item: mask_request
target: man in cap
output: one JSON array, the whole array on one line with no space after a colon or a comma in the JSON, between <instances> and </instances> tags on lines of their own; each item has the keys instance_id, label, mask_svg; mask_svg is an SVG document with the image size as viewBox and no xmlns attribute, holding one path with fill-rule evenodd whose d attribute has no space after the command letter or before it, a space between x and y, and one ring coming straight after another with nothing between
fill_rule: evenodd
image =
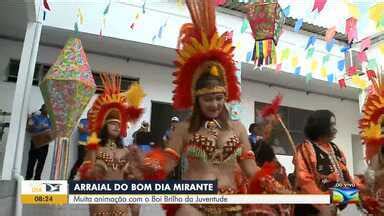
<instances>
[{"instance_id":1,"label":"man in cap","mask_svg":"<svg viewBox=\"0 0 384 216\"><path fill-rule=\"evenodd\" d=\"M154 144L155 144L153 138L152 134L150 131L150 126L148 122L144 121L143 121L139 130L136 131L133 135L134 140L133 143L137 145L145 152L146 152L150 151Z\"/></svg>"},{"instance_id":2,"label":"man in cap","mask_svg":"<svg viewBox=\"0 0 384 216\"><path fill-rule=\"evenodd\" d=\"M257 116L256 119L256 121L249 126L249 133L250 133L249 137L249 141L251 145L251 147L255 148L257 144L258 141L263 139L266 122L261 116Z\"/></svg>"},{"instance_id":3,"label":"man in cap","mask_svg":"<svg viewBox=\"0 0 384 216\"><path fill-rule=\"evenodd\" d=\"M34 113L29 116L27 123L27 130L31 135L32 139L31 140L31 144L28 161L27 170L25 178L26 180L30 180L34 177L34 180L40 180L42 171L44 167L44 165L48 151L49 143L54 139L54 135L51 124L50 120L49 120L47 107L44 103L40 109L40 113ZM36 164L36 170L34 175L34 170Z\"/></svg>"},{"instance_id":4,"label":"man in cap","mask_svg":"<svg viewBox=\"0 0 384 216\"><path fill-rule=\"evenodd\" d=\"M170 127L165 133L163 137L164 144L167 145L168 141L170 137L170 136L174 130L177 123L180 121L178 117L174 116L171 119Z\"/></svg>"}]
</instances>

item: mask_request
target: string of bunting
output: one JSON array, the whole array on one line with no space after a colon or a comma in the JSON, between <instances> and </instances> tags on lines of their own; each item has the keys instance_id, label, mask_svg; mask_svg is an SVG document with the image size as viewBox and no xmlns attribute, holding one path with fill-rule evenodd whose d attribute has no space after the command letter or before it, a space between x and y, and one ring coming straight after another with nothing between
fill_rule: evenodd
<instances>
[{"instance_id":1,"label":"string of bunting","mask_svg":"<svg viewBox=\"0 0 384 216\"><path fill-rule=\"evenodd\" d=\"M106 27L106 17L108 14L110 10L111 5L112 1L111 3L112 0L109 0L109 2L105 8L103 12L102 23L102 25L99 32L99 39L102 40L103 36L103 31Z\"/></svg>"},{"instance_id":2,"label":"string of bunting","mask_svg":"<svg viewBox=\"0 0 384 216\"><path fill-rule=\"evenodd\" d=\"M47 20L46 19L47 13L47 11L51 11L51 9L49 5L48 0L44 0L43 3L44 10L43 11L43 21Z\"/></svg>"},{"instance_id":3,"label":"string of bunting","mask_svg":"<svg viewBox=\"0 0 384 216\"><path fill-rule=\"evenodd\" d=\"M340 88L346 88L346 80L349 80L358 87L362 89L367 88L368 84L367 80L363 79L361 76L361 72L354 66L349 66L345 69L345 60L344 59L337 61L337 67L340 72L342 72L342 78L338 80ZM327 31L325 35L326 46L325 47L327 54L323 57L320 72L321 77L327 78L328 83L332 83L336 77L335 73L328 73L325 65L329 62L330 54L335 43L336 27L332 25ZM357 40L357 18L361 15L358 7L348 2L346 2L351 17L346 20L346 33L350 43L349 46L344 47L339 51L346 53L351 47L351 43ZM370 38L368 37L361 41L360 50L357 54L357 60L361 63L368 63L368 67L376 64L376 69L377 67L376 59L368 60L366 52L370 45ZM382 20L382 22L377 24L378 29L382 23L384 26L384 15L379 15L380 8L384 11L384 4L377 4L370 8L371 18L378 22L378 20ZM313 57L314 49L313 45L315 44L316 38L312 36L308 39L306 47L307 53L306 58L309 59ZM297 66L297 57L293 57L291 64L291 68L294 68L294 74L299 75L301 71L301 66ZM320 12L325 5L326 1L315 1L313 11L317 8ZM303 24L303 18L298 18L294 27L294 31L298 32ZM365 75L370 79L375 74L373 70L367 70ZM312 72L317 68L317 60L312 60L311 65ZM379 44L379 49L382 54L384 54L384 43ZM307 80L311 79L311 75L307 75ZM283 57L282 60L286 60Z\"/></svg>"},{"instance_id":4,"label":"string of bunting","mask_svg":"<svg viewBox=\"0 0 384 216\"><path fill-rule=\"evenodd\" d=\"M79 34L79 26L78 22L79 22L81 26L84 22L84 16L82 10L79 8L78 7L77 13L76 15L77 19L74 25L74 34L77 35Z\"/></svg>"},{"instance_id":5,"label":"string of bunting","mask_svg":"<svg viewBox=\"0 0 384 216\"><path fill-rule=\"evenodd\" d=\"M275 63L275 70L277 74L281 72L284 65L287 61L296 76L301 75L303 71L303 63L307 62L310 70L305 73L306 81L309 82L318 70L321 77L326 79L331 85L336 78L341 89L346 87L346 81L350 81L361 89L366 88L367 81L361 78L361 71L354 66L347 66L344 59L337 61L334 72L328 71L331 54L335 44L335 37L337 33L336 26L331 26L326 30L325 37L321 39L326 42L325 48L326 53L320 60L313 57L317 48L316 43L319 38L314 35L310 35L304 48L305 54L305 60L300 62L300 56L296 54L289 48L285 48L280 51L279 60L274 59L273 54L267 54L270 45L275 44L267 42L260 45L260 42L256 43L256 48L258 44L260 48L251 50L246 53L246 61L250 62L260 50L258 59L262 59L256 64L261 65L260 61L267 63ZM345 53L350 50L352 43L357 42L358 30L357 31L358 19L363 16L361 14L362 9L346 0L342 2L347 6L350 17L345 20L345 34L347 35L348 45L340 49L340 52ZM372 71L377 70L377 63L375 59L368 59L366 52L371 45L371 38L368 37L361 40L359 52L357 54L358 61L368 65L367 78L372 77ZM319 13L327 7L327 0L314 0L313 6L310 13L296 20L293 29L294 32L299 32L304 24L304 20L310 16L317 17ZM384 28L384 15L380 12L384 10L384 4L376 4L369 8L369 19L375 22L377 29ZM249 13L248 17L243 19L240 29L241 34L247 33L247 29L251 28L254 36L257 29ZM99 35L101 40L103 36L103 32L106 27L106 16L109 14L111 6L111 0L110 0L103 11L102 22ZM147 0L143 0L141 7L141 13L137 12L130 26L131 31L135 29L136 24L142 12L143 16L146 12ZM84 24L84 14L79 7L76 14L77 18L74 27L75 34L79 32L79 25ZM161 39L164 31L167 25L168 18L158 29L152 38L153 44L157 39ZM280 9L281 16L289 16L292 10L292 5L288 5ZM44 0L43 5L45 9L44 13L51 10L48 0ZM271 32L275 42L281 34L281 29L276 32ZM226 4L227 0L214 0L218 6L222 6ZM384 55L384 42L378 46L380 51ZM275 26L277 21L279 26L283 21L272 17ZM184 0L176 0L177 4L184 7ZM255 3L255 1L240 0L236 2L249 3ZM241 40L237 43L237 47L241 47ZM264 0L273 3L275 0ZM254 7L252 13L257 11ZM264 50L264 45L268 48Z\"/></svg>"}]
</instances>

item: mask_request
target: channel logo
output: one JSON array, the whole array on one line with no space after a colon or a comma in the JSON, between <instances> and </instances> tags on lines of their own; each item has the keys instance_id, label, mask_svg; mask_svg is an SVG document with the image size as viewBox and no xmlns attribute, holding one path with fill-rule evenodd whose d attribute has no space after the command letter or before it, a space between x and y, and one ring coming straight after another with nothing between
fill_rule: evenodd
<instances>
[{"instance_id":1,"label":"channel logo","mask_svg":"<svg viewBox=\"0 0 384 216\"><path fill-rule=\"evenodd\" d=\"M353 187L334 187L336 188L331 188L331 202L337 204L344 204L359 203L360 201L359 190Z\"/></svg>"},{"instance_id":2,"label":"channel logo","mask_svg":"<svg viewBox=\"0 0 384 216\"><path fill-rule=\"evenodd\" d=\"M60 188L61 184L45 183L44 182L45 186L45 191L48 192L60 192Z\"/></svg>"},{"instance_id":3,"label":"channel logo","mask_svg":"<svg viewBox=\"0 0 384 216\"><path fill-rule=\"evenodd\" d=\"M30 180L23 180L21 186L21 200L23 204L68 204L68 182L64 180L40 180L36 181Z\"/></svg>"},{"instance_id":4,"label":"channel logo","mask_svg":"<svg viewBox=\"0 0 384 216\"><path fill-rule=\"evenodd\" d=\"M30 180L24 180L22 186L23 184L24 193L27 194L39 194L39 195L48 193L49 194L67 194L67 188L68 182L64 180L40 180L36 181Z\"/></svg>"}]
</instances>

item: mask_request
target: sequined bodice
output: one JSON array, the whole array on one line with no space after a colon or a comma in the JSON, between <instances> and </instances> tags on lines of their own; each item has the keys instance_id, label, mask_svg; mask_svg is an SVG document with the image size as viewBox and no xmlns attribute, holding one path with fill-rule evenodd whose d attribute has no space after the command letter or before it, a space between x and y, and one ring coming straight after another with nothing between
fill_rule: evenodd
<instances>
[{"instance_id":1,"label":"sequined bodice","mask_svg":"<svg viewBox=\"0 0 384 216\"><path fill-rule=\"evenodd\" d=\"M197 133L192 136L185 148L185 154L190 158L201 160L205 162L209 162L211 163L218 164L232 160L236 160L241 154L242 150L239 137L235 135L231 137L225 142L224 142L223 146L218 145L217 141L213 139L210 139L206 136Z\"/></svg>"},{"instance_id":2,"label":"sequined bodice","mask_svg":"<svg viewBox=\"0 0 384 216\"><path fill-rule=\"evenodd\" d=\"M96 156L97 161L98 160L103 160L106 165L114 170L121 169L126 165L127 161L127 160L123 159L119 159L117 160L112 158L114 158L112 153L103 152L99 152Z\"/></svg>"}]
</instances>

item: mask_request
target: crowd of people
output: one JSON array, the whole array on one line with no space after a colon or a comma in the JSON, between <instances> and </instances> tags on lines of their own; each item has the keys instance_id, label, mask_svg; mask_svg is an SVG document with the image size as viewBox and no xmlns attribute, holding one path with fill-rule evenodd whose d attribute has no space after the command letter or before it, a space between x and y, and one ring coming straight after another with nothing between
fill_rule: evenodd
<instances>
[{"instance_id":1,"label":"crowd of people","mask_svg":"<svg viewBox=\"0 0 384 216\"><path fill-rule=\"evenodd\" d=\"M304 132L306 139L296 145L293 158L294 170L289 179L284 167L278 160L274 151L268 141L271 128L274 120L256 116L256 121L249 126L248 134L246 129L240 121L232 120L226 104L240 100L240 92L233 55L232 38L226 33L219 35L216 27L214 1L186 0L193 23L183 25L178 44L173 105L176 110L191 110L191 116L181 121L176 117L171 118L171 125L163 137L165 148L157 148L150 131L148 122L142 121L140 129L133 134L133 144L125 146L122 141L131 125L139 120L144 109L140 107L142 88L135 83L123 97L116 75L102 74L105 90L95 101L86 118L79 121L78 157L68 179L95 180L165 180L181 162L183 169L182 180L217 180L219 194L327 194L330 188L341 183L354 183L364 192L361 207L365 211L378 215L383 214L384 205L383 198L384 149L382 139L384 121L381 112L376 117L375 123L380 120L379 128L371 128L371 123L360 125L368 127L363 138L370 145L372 133L378 130L376 148L370 158L375 178L370 183L361 176L355 179L349 174L345 156L341 149L333 141L337 134L336 125L336 116L329 110L315 110L306 121ZM213 215L335 215L346 205L288 205L284 204L268 205L244 205L232 204L226 205L183 204L162 206L168 215L186 216ZM44 104L39 113L30 116L27 129L32 136L26 179L40 179L49 143L54 136ZM90 215L139 215L139 206L135 205L90 205ZM37 161L36 175L33 175L34 166ZM36 138L43 133L45 139Z\"/></svg>"}]
</instances>

